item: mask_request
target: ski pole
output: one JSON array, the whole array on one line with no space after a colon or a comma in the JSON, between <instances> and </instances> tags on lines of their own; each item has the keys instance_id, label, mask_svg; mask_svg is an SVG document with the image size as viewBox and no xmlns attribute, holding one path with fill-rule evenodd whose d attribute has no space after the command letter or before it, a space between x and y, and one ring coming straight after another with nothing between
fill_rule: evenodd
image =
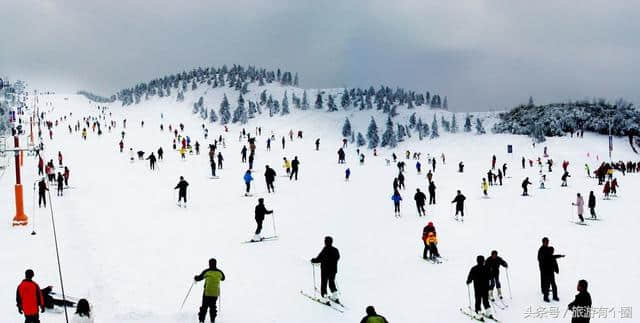
<instances>
[{"instance_id":1,"label":"ski pole","mask_svg":"<svg viewBox=\"0 0 640 323\"><path fill-rule=\"evenodd\" d=\"M274 234L274 236L277 236L276 225L275 220L274 213L270 214L272 215L272 219Z\"/></svg>"},{"instance_id":2,"label":"ski pole","mask_svg":"<svg viewBox=\"0 0 640 323\"><path fill-rule=\"evenodd\" d=\"M32 231L31 235L36 235L35 226L35 217L36 213L35 208L35 203L36 195L35 197L36 192L36 188L37 182L34 182L33 193L33 212Z\"/></svg>"},{"instance_id":3,"label":"ski pole","mask_svg":"<svg viewBox=\"0 0 640 323\"><path fill-rule=\"evenodd\" d=\"M506 271L507 284L509 291L510 300L512 300L512 294L511 289L509 275L509 271L507 266Z\"/></svg>"},{"instance_id":4,"label":"ski pole","mask_svg":"<svg viewBox=\"0 0 640 323\"><path fill-rule=\"evenodd\" d=\"M313 282L314 290L314 294L317 293L316 280L316 273L315 266L312 262L313 276Z\"/></svg>"},{"instance_id":5,"label":"ski pole","mask_svg":"<svg viewBox=\"0 0 640 323\"><path fill-rule=\"evenodd\" d=\"M194 280L191 285L181 305L180 309L181 311L188 297L189 296L192 289L196 282L195 280Z\"/></svg>"},{"instance_id":6,"label":"ski pole","mask_svg":"<svg viewBox=\"0 0 640 323\"><path fill-rule=\"evenodd\" d=\"M472 304L471 301L471 296L469 284L467 284L468 295L469 309L472 309L471 304Z\"/></svg>"}]
</instances>

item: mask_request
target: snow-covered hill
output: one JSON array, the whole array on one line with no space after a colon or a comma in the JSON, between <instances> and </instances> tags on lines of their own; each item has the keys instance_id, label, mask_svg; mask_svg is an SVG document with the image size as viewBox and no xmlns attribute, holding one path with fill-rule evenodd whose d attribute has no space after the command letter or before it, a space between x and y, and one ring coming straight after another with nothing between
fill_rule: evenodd
<instances>
[{"instance_id":1,"label":"snow-covered hill","mask_svg":"<svg viewBox=\"0 0 640 323\"><path fill-rule=\"evenodd\" d=\"M637 273L640 263L633 250L640 240L634 233L640 223L633 196L640 188L638 174L616 175L621 185L618 198L602 201L601 187L582 170L585 162L593 168L607 157L607 137L586 133L583 138L558 137L534 148L527 136L441 132L439 139L407 139L392 150L378 148L378 157L366 148L364 166L357 162L355 145L349 143L346 165L336 164L343 121L348 115L356 131L365 132L371 116L375 116L381 135L386 115L379 111L293 111L287 116L257 117L244 126L250 133L261 127L254 169L253 197L244 197L242 176L248 165L240 163L242 125L230 123L228 132L218 123L210 124L191 111L201 95L205 106L217 109L225 93L234 107L238 92L201 88L184 93L184 102L177 102L175 97L153 98L131 106L110 105L99 136L90 129L86 142L78 132L69 133L66 127L83 117L98 116L97 105L80 96L41 96L41 103L52 102L46 118L50 121L67 115L53 131L53 140L44 139L46 159L55 159L59 150L71 171L70 188L62 198L52 195L67 294L88 298L94 307L96 322L141 323L196 322L202 284L195 286L183 310L178 309L195 275L205 268L210 257L215 257L228 278L223 284L219 322L359 322L367 305L372 305L391 322L469 322L457 309L467 305L466 276L477 255L496 250L508 261L512 299L508 295L509 309L496 311L503 322L525 322L528 312L557 307L561 315L574 294L577 280L588 279L595 307L615 308L640 306L633 287L640 285ZM24 158L25 199L31 226L17 229L8 225L13 213L13 171L0 178L0 213L8 223L0 229L1 263L0 298L4 300L0 315L3 322L22 322L14 306L15 289L27 267L35 270L38 284L59 286L49 210L34 207L33 183L37 179L36 158ZM401 218L394 218L391 196L396 167L385 163L393 151L403 159L405 150L422 152L423 169L428 155L438 157L434 178L437 188L437 205L427 206L427 217L417 217L412 197L417 187L426 192L425 174L416 174L414 160L408 160ZM348 310L341 314L301 297L299 290L313 291L311 259L321 250L324 235L331 235L341 254L337 284ZM540 296L536 252L544 235L563 257L557 279L561 302L545 304ZM537 185L538 167L520 168L520 158L537 159L546 145L556 165L545 190L532 189L531 198L520 197L520 182L528 175ZM255 244L242 244L255 230L252 210L260 196L274 213L280 240ZM600 221L584 226L575 225L575 208L571 206L577 191L586 196L591 189L597 193ZM282 157L301 159L299 181L277 176L275 194L267 194L262 171L267 163L283 174ZM422 228L431 220L438 230L440 253L448 260L439 266L422 261ZM204 153L189 156L183 161L171 147L173 136L166 127L185 124L184 134L201 143ZM488 199L481 199L480 182L489 170L494 153L500 165L509 164L504 186L491 186ZM206 145L221 134L227 146L221 150L226 160L218 180L210 179ZM129 163L128 149L152 152L160 146L167 152L155 171L150 171L146 160ZM459 188L468 198L465 223L454 221L452 199ZM189 208L177 208L174 187L181 175L189 182ZM614 160L639 159L622 139L614 139ZM451 117L448 111L415 108L416 114L429 125L434 115ZM268 92L280 100L285 92L302 96L299 89L268 84ZM559 165L564 160L570 161L570 186L561 189ZM279 140L290 131L303 130L304 139L287 140L283 150ZM125 153L118 152L122 120L126 118ZM62 314L45 313L42 322L64 322ZM268 133L276 136L272 151L264 149ZM395 119L407 123L411 113L403 109ZM265 235L273 230L272 218L266 217ZM246 96L257 102L260 91L250 90ZM344 182L345 167L352 169L351 180ZM118 126L108 132L107 123L113 118ZM464 174L456 171L460 160L466 164ZM202 124L209 129L209 140L204 140ZM315 152L314 139L321 138L320 150ZM477 114L486 120L495 120L491 114ZM506 145L514 146L514 154L507 154ZM557 322L548 316L536 322ZM501 278L507 295L506 276ZM461 131L464 114L459 115Z\"/></svg>"}]
</instances>

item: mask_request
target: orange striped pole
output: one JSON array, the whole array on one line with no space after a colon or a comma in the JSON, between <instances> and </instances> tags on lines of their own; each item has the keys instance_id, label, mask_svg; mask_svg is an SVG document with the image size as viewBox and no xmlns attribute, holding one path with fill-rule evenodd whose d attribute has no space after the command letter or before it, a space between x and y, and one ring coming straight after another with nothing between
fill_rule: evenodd
<instances>
[{"instance_id":1,"label":"orange striped pole","mask_svg":"<svg viewBox=\"0 0 640 323\"><path fill-rule=\"evenodd\" d=\"M16 215L13 219L12 226L21 225L28 225L28 218L24 212L23 187L21 183L20 168L21 163L20 160L21 159L18 150L16 150L15 155L16 181L15 192ZM14 138L14 145L16 149L19 149L19 139L17 135Z\"/></svg>"}]
</instances>

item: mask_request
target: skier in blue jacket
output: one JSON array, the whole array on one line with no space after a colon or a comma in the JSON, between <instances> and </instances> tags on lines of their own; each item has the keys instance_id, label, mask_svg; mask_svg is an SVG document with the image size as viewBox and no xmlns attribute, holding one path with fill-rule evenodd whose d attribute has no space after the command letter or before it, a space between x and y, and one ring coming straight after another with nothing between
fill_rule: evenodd
<instances>
[{"instance_id":1,"label":"skier in blue jacket","mask_svg":"<svg viewBox=\"0 0 640 323\"><path fill-rule=\"evenodd\" d=\"M394 192L394 193L391 198L393 200L394 204L394 215L397 217L401 216L400 215L400 202L402 199L401 195L400 194L396 189Z\"/></svg>"},{"instance_id":2,"label":"skier in blue jacket","mask_svg":"<svg viewBox=\"0 0 640 323\"><path fill-rule=\"evenodd\" d=\"M250 184L252 180L253 182L253 178L250 170L247 170L245 173L243 178L246 186L246 189L245 196L248 196L250 191Z\"/></svg>"}]
</instances>

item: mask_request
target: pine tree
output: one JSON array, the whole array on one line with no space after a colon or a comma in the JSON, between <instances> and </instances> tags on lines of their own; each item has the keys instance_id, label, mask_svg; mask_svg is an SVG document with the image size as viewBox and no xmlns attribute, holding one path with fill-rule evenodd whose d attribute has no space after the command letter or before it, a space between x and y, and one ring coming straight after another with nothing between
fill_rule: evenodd
<instances>
[{"instance_id":1,"label":"pine tree","mask_svg":"<svg viewBox=\"0 0 640 323\"><path fill-rule=\"evenodd\" d=\"M301 109L303 110L307 110L309 107L308 99L307 97L307 93L305 89L303 92L303 95Z\"/></svg>"},{"instance_id":2,"label":"pine tree","mask_svg":"<svg viewBox=\"0 0 640 323\"><path fill-rule=\"evenodd\" d=\"M182 91L179 91L177 95L176 101L179 102L183 102L184 100L184 95Z\"/></svg>"},{"instance_id":3,"label":"pine tree","mask_svg":"<svg viewBox=\"0 0 640 323\"><path fill-rule=\"evenodd\" d=\"M218 118L214 109L210 109L209 115L209 119L210 123L215 123L218 119Z\"/></svg>"},{"instance_id":4,"label":"pine tree","mask_svg":"<svg viewBox=\"0 0 640 323\"><path fill-rule=\"evenodd\" d=\"M248 119L255 118L255 113L257 112L256 108L256 104L253 101L249 101L248 106L249 106L248 111Z\"/></svg>"},{"instance_id":5,"label":"pine tree","mask_svg":"<svg viewBox=\"0 0 640 323\"><path fill-rule=\"evenodd\" d=\"M195 81L195 79L192 81L191 90L195 90L197 89L197 85Z\"/></svg>"},{"instance_id":6,"label":"pine tree","mask_svg":"<svg viewBox=\"0 0 640 323\"><path fill-rule=\"evenodd\" d=\"M352 129L350 121L348 118L345 118L345 121L342 128L342 136L346 138L347 137L351 136L352 132Z\"/></svg>"},{"instance_id":7,"label":"pine tree","mask_svg":"<svg viewBox=\"0 0 640 323\"><path fill-rule=\"evenodd\" d=\"M416 131L418 132L419 140L423 140L424 129L422 120L420 119L422 118L418 118L418 120L416 124Z\"/></svg>"},{"instance_id":8,"label":"pine tree","mask_svg":"<svg viewBox=\"0 0 640 323\"><path fill-rule=\"evenodd\" d=\"M335 103L335 101L332 95L329 95L328 98L328 112L333 112L338 111L337 107Z\"/></svg>"},{"instance_id":9,"label":"pine tree","mask_svg":"<svg viewBox=\"0 0 640 323\"><path fill-rule=\"evenodd\" d=\"M369 124L367 133L368 147L370 149L376 148L378 146L379 142L378 128L374 118L372 116L371 119L370 124Z\"/></svg>"},{"instance_id":10,"label":"pine tree","mask_svg":"<svg viewBox=\"0 0 640 323\"><path fill-rule=\"evenodd\" d=\"M448 109L448 103L447 96L445 96L443 103L443 109L446 109L444 110Z\"/></svg>"},{"instance_id":11,"label":"pine tree","mask_svg":"<svg viewBox=\"0 0 640 323\"><path fill-rule=\"evenodd\" d=\"M323 107L323 99L321 93L318 93L316 99L315 104L315 108L318 109L322 109Z\"/></svg>"},{"instance_id":12,"label":"pine tree","mask_svg":"<svg viewBox=\"0 0 640 323\"><path fill-rule=\"evenodd\" d=\"M266 104L267 99L267 95L266 90L263 90L260 95L260 104L262 105Z\"/></svg>"},{"instance_id":13,"label":"pine tree","mask_svg":"<svg viewBox=\"0 0 640 323\"><path fill-rule=\"evenodd\" d=\"M468 113L465 118L464 131L465 132L471 132L472 128L471 116Z\"/></svg>"},{"instance_id":14,"label":"pine tree","mask_svg":"<svg viewBox=\"0 0 640 323\"><path fill-rule=\"evenodd\" d=\"M528 106L532 107L534 106L534 102L532 96L529 97Z\"/></svg>"},{"instance_id":15,"label":"pine tree","mask_svg":"<svg viewBox=\"0 0 640 323\"><path fill-rule=\"evenodd\" d=\"M403 142L404 140L404 138L407 134L403 125L398 124L397 127L397 141L399 142Z\"/></svg>"},{"instance_id":16,"label":"pine tree","mask_svg":"<svg viewBox=\"0 0 640 323\"><path fill-rule=\"evenodd\" d=\"M455 113L452 114L451 125L451 133L457 133L458 131L458 127Z\"/></svg>"},{"instance_id":17,"label":"pine tree","mask_svg":"<svg viewBox=\"0 0 640 323\"><path fill-rule=\"evenodd\" d=\"M450 124L448 120L445 120L444 115L442 115L441 118L441 123L444 131L449 132L450 132Z\"/></svg>"},{"instance_id":18,"label":"pine tree","mask_svg":"<svg viewBox=\"0 0 640 323\"><path fill-rule=\"evenodd\" d=\"M228 124L231 118L231 116L229 104L228 100L225 94L221 103L220 108L220 121L222 125Z\"/></svg>"},{"instance_id":19,"label":"pine tree","mask_svg":"<svg viewBox=\"0 0 640 323\"><path fill-rule=\"evenodd\" d=\"M351 104L351 99L349 94L348 89L345 88L341 98L341 106L344 110L345 109Z\"/></svg>"},{"instance_id":20,"label":"pine tree","mask_svg":"<svg viewBox=\"0 0 640 323\"><path fill-rule=\"evenodd\" d=\"M381 143L381 147L388 147L395 148L397 145L397 138L394 130L394 126L393 122L389 116L388 119L386 123L386 129L382 136Z\"/></svg>"},{"instance_id":21,"label":"pine tree","mask_svg":"<svg viewBox=\"0 0 640 323\"><path fill-rule=\"evenodd\" d=\"M481 119L479 118L477 118L476 121L476 128L477 134L485 134L486 132L482 123Z\"/></svg>"},{"instance_id":22,"label":"pine tree","mask_svg":"<svg viewBox=\"0 0 640 323\"><path fill-rule=\"evenodd\" d=\"M295 73L294 82L293 81L293 86L298 87L299 85L299 80L298 75L299 74Z\"/></svg>"},{"instance_id":23,"label":"pine tree","mask_svg":"<svg viewBox=\"0 0 640 323\"><path fill-rule=\"evenodd\" d=\"M366 141L362 133L358 132L357 137L357 145L358 147L362 147L362 146L366 145Z\"/></svg>"},{"instance_id":24,"label":"pine tree","mask_svg":"<svg viewBox=\"0 0 640 323\"><path fill-rule=\"evenodd\" d=\"M245 120L245 124L247 119L247 114L246 110L244 106L244 100L242 96L242 94L240 94L238 100L238 105L236 109L234 110L232 122L233 123L242 122L240 121Z\"/></svg>"},{"instance_id":25,"label":"pine tree","mask_svg":"<svg viewBox=\"0 0 640 323\"><path fill-rule=\"evenodd\" d=\"M287 93L285 90L284 96L282 100L282 108L281 115L286 115L290 113L289 107L289 103Z\"/></svg>"},{"instance_id":26,"label":"pine tree","mask_svg":"<svg viewBox=\"0 0 640 323\"><path fill-rule=\"evenodd\" d=\"M416 112L412 113L409 119L409 128L413 129L416 125Z\"/></svg>"},{"instance_id":27,"label":"pine tree","mask_svg":"<svg viewBox=\"0 0 640 323\"><path fill-rule=\"evenodd\" d=\"M435 114L434 115L434 116L431 127L431 134L430 138L433 139L437 138L439 137L438 126Z\"/></svg>"}]
</instances>

